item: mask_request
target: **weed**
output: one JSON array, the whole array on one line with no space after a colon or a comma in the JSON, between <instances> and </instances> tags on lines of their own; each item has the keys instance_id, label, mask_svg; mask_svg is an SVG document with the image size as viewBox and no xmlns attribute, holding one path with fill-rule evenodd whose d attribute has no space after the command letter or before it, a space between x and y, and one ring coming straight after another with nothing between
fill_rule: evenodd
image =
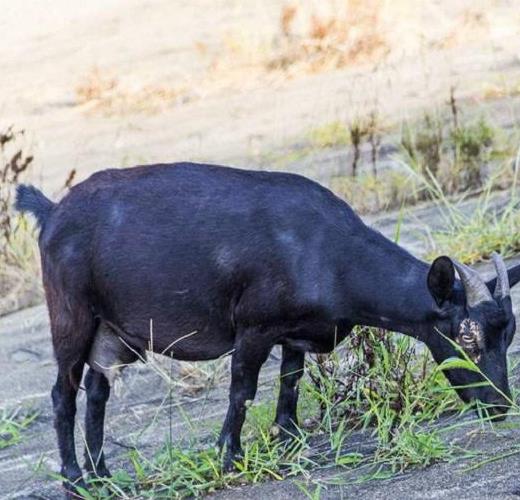
<instances>
[{"instance_id":1,"label":"weed","mask_svg":"<svg viewBox=\"0 0 520 500\"><path fill-rule=\"evenodd\" d=\"M24 134L24 130L15 130L12 125L4 131L0 133L0 152L2 163L0 167L0 228L3 253L4 257L8 257L7 246L12 236L14 229L12 218L11 206L12 202L12 186L16 185L19 178L30 166L33 160L33 156L25 154L22 148L19 144L19 139L23 138Z\"/></svg>"},{"instance_id":2,"label":"weed","mask_svg":"<svg viewBox=\"0 0 520 500\"><path fill-rule=\"evenodd\" d=\"M307 392L319 399L322 416L321 424L331 436L338 437L334 431L346 419L349 426L373 430L379 443L374 460L392 464L392 470L401 470L414 465L424 466L435 460L448 456L451 451L434 432L425 430L423 426L434 421L445 411L455 408L457 403L445 379L431 368L429 354L424 350L417 356L417 343L410 338L371 328L358 328L325 362L309 367L311 385L307 386Z\"/></svg>"},{"instance_id":3,"label":"weed","mask_svg":"<svg viewBox=\"0 0 520 500\"><path fill-rule=\"evenodd\" d=\"M359 328L328 357L319 363L308 362L308 374L301 382L300 417L307 421L319 414L312 430L301 430L295 443L286 445L271 437L269 430L274 414L274 401L254 404L249 410L244 432L244 451L242 459L236 463L236 472L223 473L220 454L209 445L199 425L196 432L174 442L170 434L161 449L150 458L136 448L128 454L129 470L119 470L109 479L95 479L91 481L93 491L84 493L86 498L181 498L206 494L221 488L255 483L267 480L294 479L299 489L309 498L319 498L326 481L313 480L309 483L296 478L309 477L309 471L334 467L339 471L350 471L357 475L356 481L386 478L412 467L425 467L437 461L467 458L467 453L445 439L441 428L433 424L445 411L463 409L443 375L443 370L458 367L474 369L476 365L469 360L454 358L434 369L428 353L411 338L371 328ZM348 439L356 429L372 435L375 442L375 450L363 453L348 450ZM368 466L371 472L363 473Z\"/></svg>"},{"instance_id":4,"label":"weed","mask_svg":"<svg viewBox=\"0 0 520 500\"><path fill-rule=\"evenodd\" d=\"M23 176L27 175L33 162L33 156L25 152L25 135L23 130L17 130L12 126L0 133L0 314L15 309L20 305L33 302L35 298L39 297L39 262L37 249L32 231L26 220L15 215L12 208L14 188Z\"/></svg>"},{"instance_id":5,"label":"weed","mask_svg":"<svg viewBox=\"0 0 520 500\"><path fill-rule=\"evenodd\" d=\"M517 182L519 165L519 159L517 155L513 181L504 204L498 205L493 205L491 191L494 184L491 178L481 197L474 202L473 206L464 208L450 201L444 195L441 188L431 179L422 179L432 198L441 208L444 222L442 230L433 231L430 235L430 248L426 258L430 258L441 253L450 255L462 262L470 264L483 260L489 259L491 255L495 251L506 257L511 256L520 251L520 215L518 211Z\"/></svg>"},{"instance_id":6,"label":"weed","mask_svg":"<svg viewBox=\"0 0 520 500\"><path fill-rule=\"evenodd\" d=\"M179 99L186 99L186 89L180 86L175 88L159 85L125 85L115 78L103 72L95 66L84 77L76 87L76 103L91 111L98 112L108 115L133 113L155 113L162 110L166 106L176 103Z\"/></svg>"},{"instance_id":7,"label":"weed","mask_svg":"<svg viewBox=\"0 0 520 500\"><path fill-rule=\"evenodd\" d=\"M380 61L388 52L387 42L381 34L380 25L380 6L372 1L367 2L351 1L341 9L334 8L329 15L312 11L307 11L300 6L292 5L283 7L280 18L280 34L275 45L273 44L264 64L268 70L293 70L300 68L307 72L312 72L343 67L361 60ZM305 19L304 24L306 28L298 30L295 22L298 17Z\"/></svg>"},{"instance_id":8,"label":"weed","mask_svg":"<svg viewBox=\"0 0 520 500\"><path fill-rule=\"evenodd\" d=\"M510 98L520 95L520 81L518 80L514 81L504 80L499 83L490 83L486 84L483 93L483 98L487 99L491 99Z\"/></svg>"},{"instance_id":9,"label":"weed","mask_svg":"<svg viewBox=\"0 0 520 500\"><path fill-rule=\"evenodd\" d=\"M359 163L361 152L361 145L364 139L369 133L369 126L361 119L357 118L352 121L349 126L349 130L350 138L352 144L353 150L353 156L351 169L352 177L356 177L357 173L358 161Z\"/></svg>"},{"instance_id":10,"label":"weed","mask_svg":"<svg viewBox=\"0 0 520 500\"><path fill-rule=\"evenodd\" d=\"M461 111L459 107L452 87L450 94L449 105L451 119L441 113L431 114L425 113L423 120L413 127L405 123L402 129L401 140L401 147L404 155L404 159L418 174L432 176L440 185L446 194L451 194L470 189L480 189L485 183L485 179L493 155L498 153L499 149L496 143L497 135L495 130L482 116L477 120L463 123L461 119Z\"/></svg>"},{"instance_id":11,"label":"weed","mask_svg":"<svg viewBox=\"0 0 520 500\"><path fill-rule=\"evenodd\" d=\"M316 148L320 149L351 145L353 149L353 154L351 168L352 177L356 177L361 156L361 148L366 139L370 147L370 158L372 166L372 174L376 179L377 175L377 165L379 150L381 143L381 133L382 129L377 112L373 110L367 119L356 117L349 122L348 126L337 120L313 129L308 133L308 138L311 144L310 152Z\"/></svg>"},{"instance_id":12,"label":"weed","mask_svg":"<svg viewBox=\"0 0 520 500\"><path fill-rule=\"evenodd\" d=\"M413 205L424 198L422 184L417 181L416 177L403 169L398 168L386 170L377 174L362 172L356 177L346 176L339 176L331 179L331 189L347 200L350 205L358 212L363 214L398 208L403 205Z\"/></svg>"},{"instance_id":13,"label":"weed","mask_svg":"<svg viewBox=\"0 0 520 500\"><path fill-rule=\"evenodd\" d=\"M333 121L311 130L308 135L312 146L318 148L327 148L346 145L350 143L350 136L349 131L343 123L339 121Z\"/></svg>"},{"instance_id":14,"label":"weed","mask_svg":"<svg viewBox=\"0 0 520 500\"><path fill-rule=\"evenodd\" d=\"M483 185L483 179L482 175L483 169L488 163L495 136L494 129L481 117L476 123L468 125L464 127L457 127L452 132L451 138L455 154L455 163L454 167L458 178L462 185L458 189L479 186Z\"/></svg>"},{"instance_id":15,"label":"weed","mask_svg":"<svg viewBox=\"0 0 520 500\"><path fill-rule=\"evenodd\" d=\"M188 362L179 362L178 371L179 378L174 381L174 385L181 390L182 394L193 396L203 391L210 389L220 382L227 373L230 362L230 358L221 358L216 360L203 363L199 362L194 363Z\"/></svg>"},{"instance_id":16,"label":"weed","mask_svg":"<svg viewBox=\"0 0 520 500\"><path fill-rule=\"evenodd\" d=\"M489 259L492 253L496 251L505 257L510 257L520 252L520 213L516 210L504 210L501 214L494 211L489 211L480 203L471 213L466 214L461 210L454 207L453 210L457 212L458 217L452 220L451 224L440 231L432 232L431 248L426 257L430 258L441 253L450 255L464 263L472 264L476 262Z\"/></svg>"},{"instance_id":17,"label":"weed","mask_svg":"<svg viewBox=\"0 0 520 500\"><path fill-rule=\"evenodd\" d=\"M369 115L368 132L368 141L370 145L371 153L372 173L375 178L377 178L377 165L379 154L379 149L382 141L380 122L377 111L373 110Z\"/></svg>"},{"instance_id":18,"label":"weed","mask_svg":"<svg viewBox=\"0 0 520 500\"><path fill-rule=\"evenodd\" d=\"M19 409L12 411L4 410L0 414L0 449L15 445L21 441L23 437L23 432L32 424L38 413L32 412L28 413L24 413Z\"/></svg>"},{"instance_id":19,"label":"weed","mask_svg":"<svg viewBox=\"0 0 520 500\"><path fill-rule=\"evenodd\" d=\"M441 162L442 151L444 138L442 124L437 116L425 113L423 121L414 128L410 127L407 123L404 124L402 133L401 144L404 150L413 164L418 166L418 170L420 171L426 168L431 172L433 176L437 177Z\"/></svg>"}]
</instances>

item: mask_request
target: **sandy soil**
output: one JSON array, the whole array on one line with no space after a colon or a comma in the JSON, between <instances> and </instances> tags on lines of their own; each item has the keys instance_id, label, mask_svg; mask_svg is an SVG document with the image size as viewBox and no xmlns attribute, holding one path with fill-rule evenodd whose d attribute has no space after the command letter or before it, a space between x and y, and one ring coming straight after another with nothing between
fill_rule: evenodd
<instances>
[{"instance_id":1,"label":"sandy soil","mask_svg":"<svg viewBox=\"0 0 520 500\"><path fill-rule=\"evenodd\" d=\"M262 41L271 41L278 31L282 1L204 0L192 1L97 0L80 4L57 0L50 4L33 0L22 2L1 1L0 90L0 126L12 123L28 130L36 158L35 180L56 193L70 169L78 169L78 180L96 169L147 162L195 159L249 165L263 152L287 147L310 128L338 118L347 119L377 107L385 118L396 122L424 106L446 101L450 85L457 85L459 96L473 96L475 107L486 93L520 83L520 55L517 42L520 36L520 11L509 1L440 0L434 3L397 0L390 11L381 8L381 29L390 51L388 57L376 64L368 57L342 69L313 74L298 70L289 78L284 73L259 71L258 62L264 55ZM96 72L104 82L114 79L130 97L117 113L107 116L88 105L77 105L76 90ZM154 103L154 98L139 93L144 89L183 89L178 100ZM308 15L298 22L304 31L310 13L342 2L296 2ZM134 100L144 100L136 108Z\"/></svg>"}]
</instances>

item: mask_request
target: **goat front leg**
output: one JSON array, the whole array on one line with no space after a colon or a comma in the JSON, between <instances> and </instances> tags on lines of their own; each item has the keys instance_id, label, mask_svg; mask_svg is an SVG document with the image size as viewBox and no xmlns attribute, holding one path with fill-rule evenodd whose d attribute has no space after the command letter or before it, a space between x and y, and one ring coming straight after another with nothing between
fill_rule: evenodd
<instances>
[{"instance_id":1,"label":"goat front leg","mask_svg":"<svg viewBox=\"0 0 520 500\"><path fill-rule=\"evenodd\" d=\"M259 372L269 353L272 346L262 342L262 333L255 329L244 331L238 338L232 357L231 376L231 381L228 410L218 443L219 449L224 450L223 467L226 472L234 468L233 462L240 457L242 453L240 436L242 427L245 419L247 402L253 400L256 394Z\"/></svg>"},{"instance_id":2,"label":"goat front leg","mask_svg":"<svg viewBox=\"0 0 520 500\"><path fill-rule=\"evenodd\" d=\"M110 386L106 377L102 374L90 368L85 378L85 384L87 395L87 403L85 423L86 433L85 462L85 469L91 474L97 475L99 477L109 477L110 474L105 464L105 460L103 451L104 431L104 423L106 403L110 395Z\"/></svg>"},{"instance_id":3,"label":"goat front leg","mask_svg":"<svg viewBox=\"0 0 520 500\"><path fill-rule=\"evenodd\" d=\"M283 346L282 351L282 358L280 378L280 387L275 420L276 430L279 434L280 440L285 441L292 439L298 435L297 405L299 393L299 382L304 372L304 366L305 352L293 349L287 346Z\"/></svg>"}]
</instances>

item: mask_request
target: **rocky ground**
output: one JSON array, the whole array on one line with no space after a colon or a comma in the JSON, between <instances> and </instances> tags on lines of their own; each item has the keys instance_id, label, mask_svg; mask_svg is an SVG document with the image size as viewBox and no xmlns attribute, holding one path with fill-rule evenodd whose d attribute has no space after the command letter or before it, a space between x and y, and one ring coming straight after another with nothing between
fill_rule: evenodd
<instances>
[{"instance_id":1,"label":"rocky ground","mask_svg":"<svg viewBox=\"0 0 520 500\"><path fill-rule=\"evenodd\" d=\"M385 122L398 124L426 106L444 105L454 85L459 98L468 97L475 111L490 97L516 92L520 83L520 56L518 52L518 10L509 2L459 0L456 4L442 0L431 6L408 0L395 1L394 21L385 35L391 44L394 37L415 47L409 52L405 46L392 50L388 59L375 65L368 57L336 70L290 75L262 74L255 65L237 64L243 51L248 50L252 40L271 34L278 29L282 2L275 0L265 2L201 1L92 0L80 8L64 0L55 0L51 8L35 0L22 5L2 0L0 24L4 42L0 47L0 127L12 124L27 131L27 141L35 156L33 180L57 196L70 169L77 169L77 182L97 169L163 161L204 160L245 166L262 163L263 154L286 149L315 127L338 119L349 121L376 108ZM92 89L116 79L126 100L115 109L97 106L96 100L82 104L78 97L78 89L90 82ZM134 105L140 90L148 86L175 89L180 85L189 87L186 98L154 104L151 97L136 109ZM500 112L505 121L519 116L506 102ZM465 35L455 43L448 38L451 27ZM318 164L307 172L326 180ZM417 48L410 40L423 40L424 46ZM467 18L476 19L469 29Z\"/></svg>"}]
</instances>

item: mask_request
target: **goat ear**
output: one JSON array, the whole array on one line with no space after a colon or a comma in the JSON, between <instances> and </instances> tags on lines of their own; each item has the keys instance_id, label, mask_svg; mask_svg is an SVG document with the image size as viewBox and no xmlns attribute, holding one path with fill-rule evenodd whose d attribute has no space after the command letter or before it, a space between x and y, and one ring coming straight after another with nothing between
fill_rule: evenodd
<instances>
[{"instance_id":1,"label":"goat ear","mask_svg":"<svg viewBox=\"0 0 520 500\"><path fill-rule=\"evenodd\" d=\"M427 279L428 288L438 306L441 306L445 301L451 297L453 291L455 279L455 273L454 266L450 258L445 256L441 256L434 260L430 268Z\"/></svg>"},{"instance_id":2,"label":"goat ear","mask_svg":"<svg viewBox=\"0 0 520 500\"><path fill-rule=\"evenodd\" d=\"M508 278L510 287L514 286L520 282L520 264L519 264L509 269L508 270ZM486 284L491 293L494 294L495 289L497 281L496 277L486 282Z\"/></svg>"}]
</instances>

